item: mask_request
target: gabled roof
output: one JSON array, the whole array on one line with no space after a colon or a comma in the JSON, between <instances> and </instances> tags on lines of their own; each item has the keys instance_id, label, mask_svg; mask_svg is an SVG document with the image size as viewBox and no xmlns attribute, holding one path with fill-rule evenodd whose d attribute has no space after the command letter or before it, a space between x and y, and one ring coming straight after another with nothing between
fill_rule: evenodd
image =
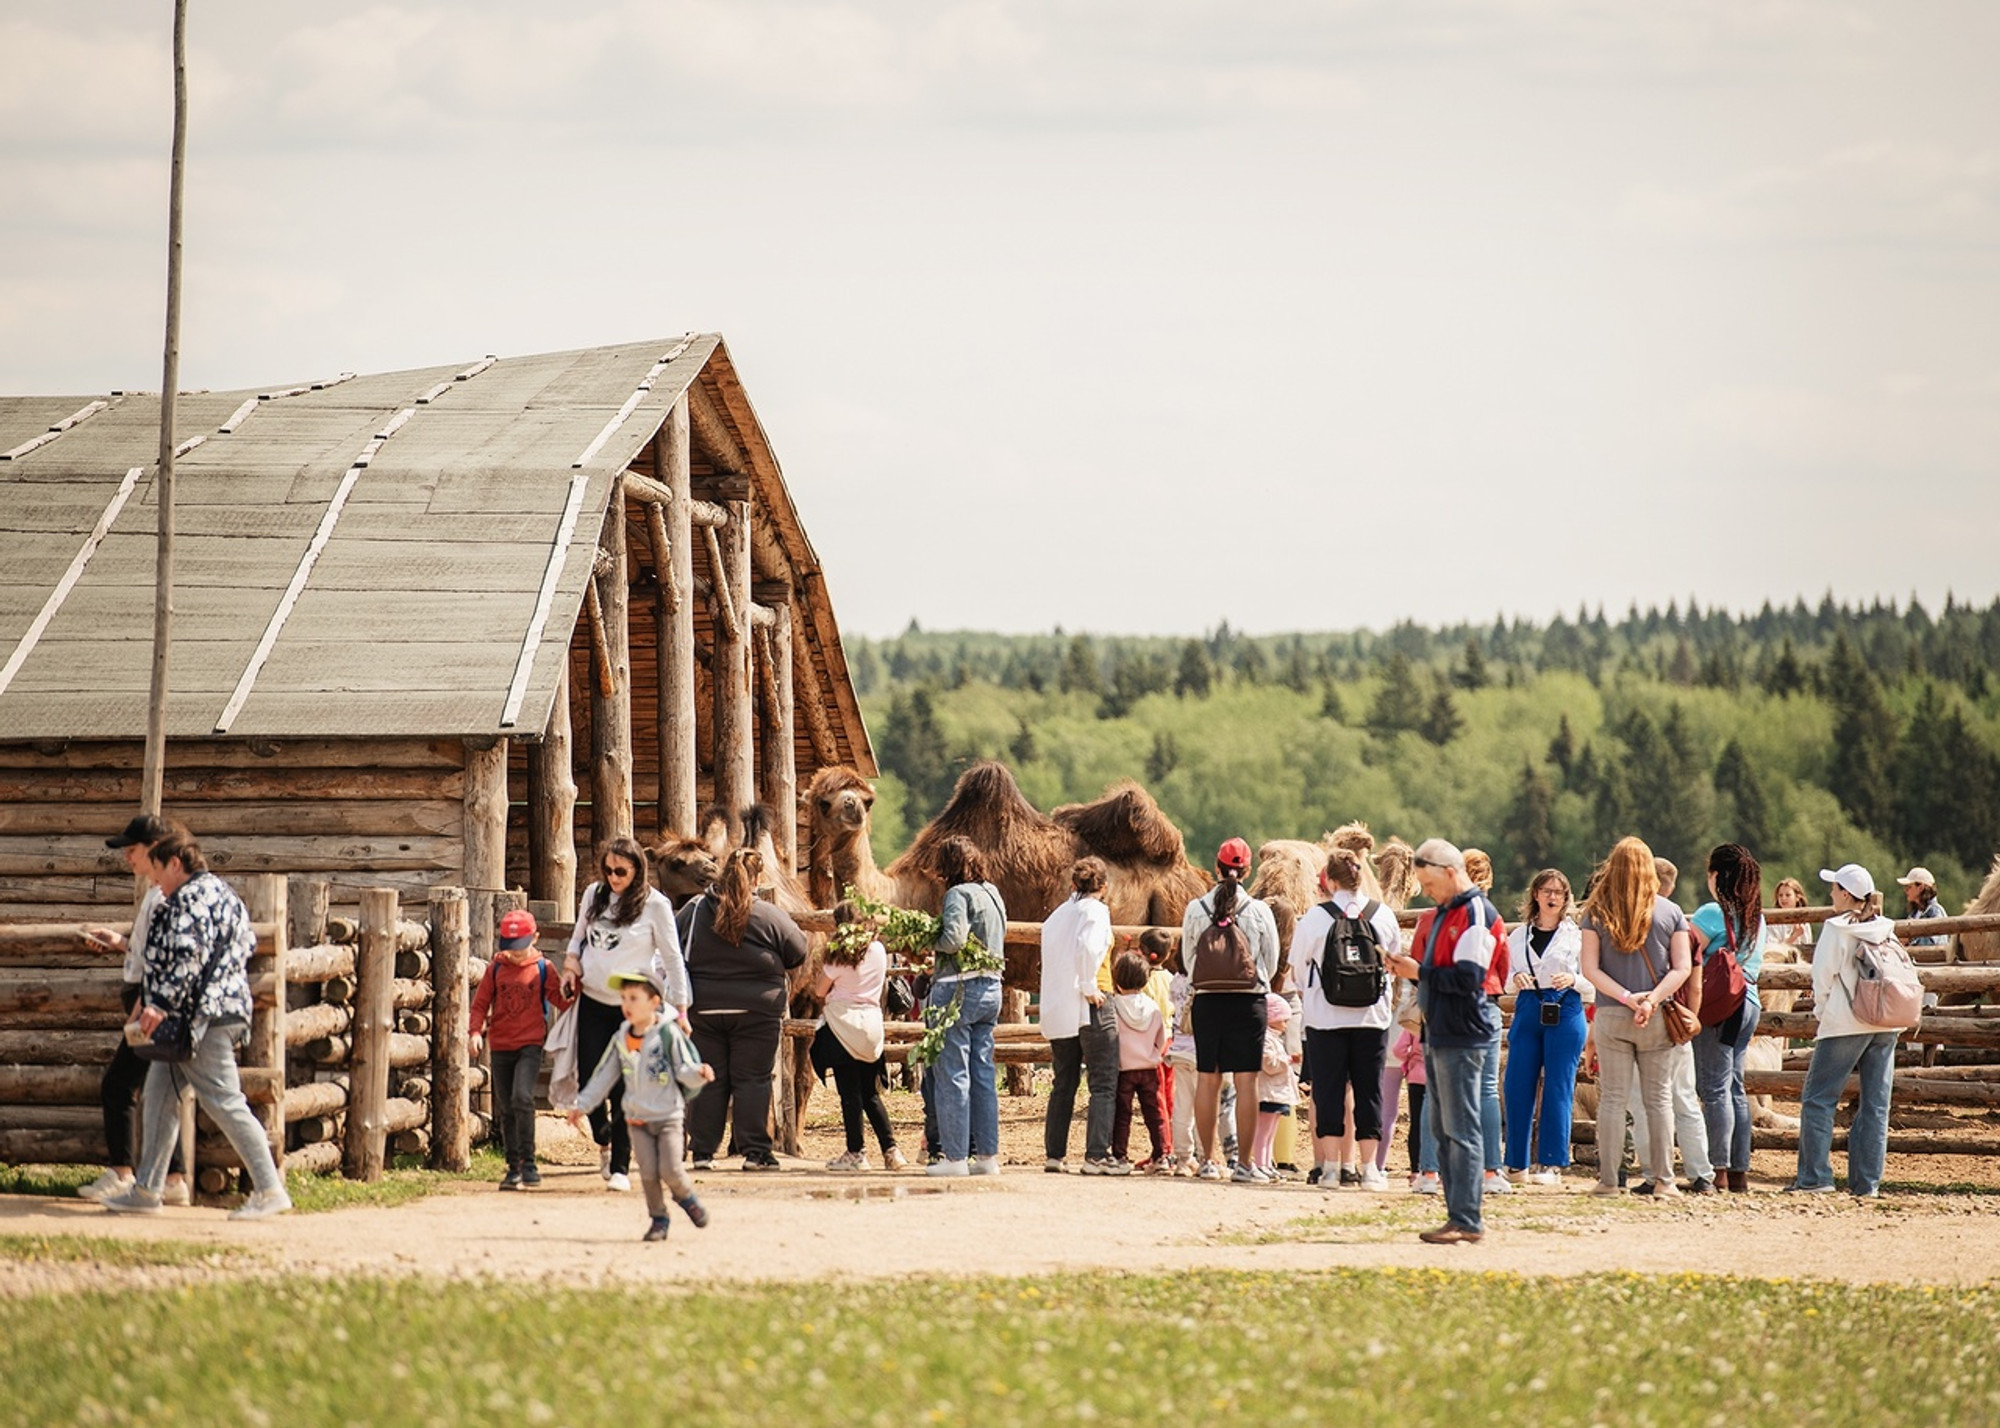
<instances>
[{"instance_id":1,"label":"gabled roof","mask_svg":"<svg viewBox=\"0 0 2000 1428\"><path fill-rule=\"evenodd\" d=\"M872 769L873 759L846 673L820 568L718 335L693 335L651 342L324 380L271 389L183 394L176 422L185 451L176 462L175 606L168 731L175 737L541 734L579 613L614 476L648 445L680 393L699 382L715 397L753 466L753 496L802 586L798 601L841 755ZM0 739L127 738L144 734L153 616L159 398L151 394L0 399ZM503 722L512 691L520 696L514 721ZM529 633L545 603L543 633Z\"/></svg>"}]
</instances>

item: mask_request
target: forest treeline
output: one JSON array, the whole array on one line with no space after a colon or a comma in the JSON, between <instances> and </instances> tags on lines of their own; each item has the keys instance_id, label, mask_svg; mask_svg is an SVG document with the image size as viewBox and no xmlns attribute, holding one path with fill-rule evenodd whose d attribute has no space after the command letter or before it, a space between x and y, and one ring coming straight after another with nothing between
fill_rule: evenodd
<instances>
[{"instance_id":1,"label":"forest treeline","mask_svg":"<svg viewBox=\"0 0 2000 1428\"><path fill-rule=\"evenodd\" d=\"M849 639L847 652L883 769L874 835L879 857L892 857L946 798L959 771L977 757L1005 759L1038 807L1094 798L1116 779L1138 778L1182 827L1198 857L1226 836L1311 838L1352 818L1413 840L1436 833L1489 849L1510 888L1546 863L1584 874L1619 835L1637 831L1686 870L1717 840L1741 840L1764 858L1772 881L1854 858L1885 878L1918 861L1931 866L1952 908L1973 895L2000 841L2000 602L1851 606L1828 599L1742 614L1675 603L1609 620L1601 609L1548 621L1251 637L1223 625L1198 638L926 632L914 623L894 640Z\"/></svg>"}]
</instances>

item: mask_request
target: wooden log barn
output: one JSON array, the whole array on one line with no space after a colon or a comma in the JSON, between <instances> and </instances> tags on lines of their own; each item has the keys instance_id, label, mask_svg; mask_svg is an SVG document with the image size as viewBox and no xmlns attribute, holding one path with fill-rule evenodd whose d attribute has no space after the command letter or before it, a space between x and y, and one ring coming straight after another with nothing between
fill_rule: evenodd
<instances>
[{"instance_id":1,"label":"wooden log barn","mask_svg":"<svg viewBox=\"0 0 2000 1428\"><path fill-rule=\"evenodd\" d=\"M304 874L319 905L291 933L321 941L328 916L355 929L369 888L421 905L437 887L465 888L474 900L467 953L476 966L491 946L480 902L516 888L567 922L597 841L616 833L693 832L699 806L772 807L781 859L797 859L798 791L823 764L876 772L823 574L766 436L718 334L241 390L180 397L173 636L164 810L196 831L215 869L244 889L251 874ZM138 806L154 610L156 394L0 399L0 1160L11 1159L9 1132L87 1127L96 1097L85 1076L23 1076L55 1044L73 1069L108 1059L117 1023L117 959L81 951L74 924L129 921L134 881L102 843ZM268 879L259 952L283 943L284 879ZM333 953L298 966L338 982L347 963Z\"/></svg>"}]
</instances>

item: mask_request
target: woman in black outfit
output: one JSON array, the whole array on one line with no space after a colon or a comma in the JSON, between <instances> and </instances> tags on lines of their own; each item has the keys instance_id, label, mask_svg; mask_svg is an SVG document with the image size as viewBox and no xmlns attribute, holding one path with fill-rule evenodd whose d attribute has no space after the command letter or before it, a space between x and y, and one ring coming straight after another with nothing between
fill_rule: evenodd
<instances>
[{"instance_id":1,"label":"woman in black outfit","mask_svg":"<svg viewBox=\"0 0 2000 1428\"><path fill-rule=\"evenodd\" d=\"M689 1150L696 1169L711 1169L733 1104L735 1142L743 1148L745 1171L778 1169L769 1132L771 1085L788 998L790 972L806 962L808 939L789 914L755 896L765 864L754 847L730 853L714 888L685 907L678 917L692 985L691 1033L703 1060L715 1070L715 1084L688 1105Z\"/></svg>"}]
</instances>

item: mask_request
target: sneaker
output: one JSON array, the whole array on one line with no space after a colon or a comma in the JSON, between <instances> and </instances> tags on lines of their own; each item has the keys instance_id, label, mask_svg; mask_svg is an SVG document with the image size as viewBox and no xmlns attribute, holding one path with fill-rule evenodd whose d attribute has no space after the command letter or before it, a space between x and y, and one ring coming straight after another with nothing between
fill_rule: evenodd
<instances>
[{"instance_id":1,"label":"sneaker","mask_svg":"<svg viewBox=\"0 0 2000 1428\"><path fill-rule=\"evenodd\" d=\"M1700 1178L1693 1181L1690 1185L1687 1193L1694 1195L1711 1195L1717 1193L1716 1181L1712 1178Z\"/></svg>"},{"instance_id":2,"label":"sneaker","mask_svg":"<svg viewBox=\"0 0 2000 1428\"><path fill-rule=\"evenodd\" d=\"M967 1160L953 1160L941 1159L928 1165L925 1172L928 1176L942 1178L957 1178L969 1175L970 1169Z\"/></svg>"},{"instance_id":3,"label":"sneaker","mask_svg":"<svg viewBox=\"0 0 2000 1428\"><path fill-rule=\"evenodd\" d=\"M1877 1200L1881 1198L1879 1188L1869 1190L1858 1190L1850 1192L1856 1200Z\"/></svg>"},{"instance_id":4,"label":"sneaker","mask_svg":"<svg viewBox=\"0 0 2000 1428\"><path fill-rule=\"evenodd\" d=\"M999 1155L972 1158L968 1172L972 1176L998 1176L1002 1168Z\"/></svg>"},{"instance_id":5,"label":"sneaker","mask_svg":"<svg viewBox=\"0 0 2000 1428\"><path fill-rule=\"evenodd\" d=\"M1197 1178L1206 1181L1219 1181L1223 1179L1222 1167L1212 1160L1202 1164L1197 1173Z\"/></svg>"},{"instance_id":6,"label":"sneaker","mask_svg":"<svg viewBox=\"0 0 2000 1428\"><path fill-rule=\"evenodd\" d=\"M1361 1183L1361 1174L1356 1166L1343 1164L1339 1169L1338 1182L1340 1186L1349 1188L1358 1187Z\"/></svg>"},{"instance_id":7,"label":"sneaker","mask_svg":"<svg viewBox=\"0 0 2000 1428\"><path fill-rule=\"evenodd\" d=\"M285 1190L279 1188L266 1191L254 1191L240 1207L230 1213L229 1219L246 1221L267 1218L283 1214L292 1210L293 1204Z\"/></svg>"},{"instance_id":8,"label":"sneaker","mask_svg":"<svg viewBox=\"0 0 2000 1428\"><path fill-rule=\"evenodd\" d=\"M1442 1195L1441 1177L1438 1172L1426 1172L1418 1175L1417 1182L1414 1187L1415 1193L1422 1195Z\"/></svg>"},{"instance_id":9,"label":"sneaker","mask_svg":"<svg viewBox=\"0 0 2000 1428\"><path fill-rule=\"evenodd\" d=\"M849 1172L864 1171L869 1168L865 1155L861 1152L849 1151L829 1161L826 1167L831 1172Z\"/></svg>"},{"instance_id":10,"label":"sneaker","mask_svg":"<svg viewBox=\"0 0 2000 1428\"><path fill-rule=\"evenodd\" d=\"M498 1184L498 1190L505 1192L517 1191L521 1184L521 1172L518 1166L510 1166Z\"/></svg>"},{"instance_id":11,"label":"sneaker","mask_svg":"<svg viewBox=\"0 0 2000 1428\"><path fill-rule=\"evenodd\" d=\"M100 1202L109 1195L119 1194L135 1185L134 1177L129 1174L121 1174L111 1169L106 1169L93 1181L77 1190L77 1198L92 1202Z\"/></svg>"},{"instance_id":12,"label":"sneaker","mask_svg":"<svg viewBox=\"0 0 2000 1428\"><path fill-rule=\"evenodd\" d=\"M772 1172L781 1170L780 1164L774 1156L767 1154L762 1155L745 1155L741 1169L746 1172Z\"/></svg>"},{"instance_id":13,"label":"sneaker","mask_svg":"<svg viewBox=\"0 0 2000 1428\"><path fill-rule=\"evenodd\" d=\"M1437 1245L1478 1244L1484 1236L1480 1233L1451 1224L1447 1224L1437 1229L1420 1233L1419 1238L1424 1243Z\"/></svg>"},{"instance_id":14,"label":"sneaker","mask_svg":"<svg viewBox=\"0 0 2000 1428\"><path fill-rule=\"evenodd\" d=\"M1562 1183L1562 1174L1558 1169L1543 1167L1532 1172L1529 1177L1529 1183L1535 1186L1553 1188L1559 1188Z\"/></svg>"},{"instance_id":15,"label":"sneaker","mask_svg":"<svg viewBox=\"0 0 2000 1428\"><path fill-rule=\"evenodd\" d=\"M627 1193L632 1189L629 1174L614 1172L607 1177L606 1182L608 1189L615 1193Z\"/></svg>"},{"instance_id":16,"label":"sneaker","mask_svg":"<svg viewBox=\"0 0 2000 1428\"><path fill-rule=\"evenodd\" d=\"M1386 1173L1380 1168L1370 1165L1363 1169L1360 1189L1365 1192L1386 1192L1389 1187Z\"/></svg>"},{"instance_id":17,"label":"sneaker","mask_svg":"<svg viewBox=\"0 0 2000 1428\"><path fill-rule=\"evenodd\" d=\"M1177 1175L1188 1178L1196 1178L1200 1175L1201 1165L1191 1156L1180 1161L1177 1168Z\"/></svg>"},{"instance_id":18,"label":"sneaker","mask_svg":"<svg viewBox=\"0 0 2000 1428\"><path fill-rule=\"evenodd\" d=\"M705 1228L709 1222L709 1215L705 1207L696 1197L691 1195L686 1198L676 1201L696 1228Z\"/></svg>"},{"instance_id":19,"label":"sneaker","mask_svg":"<svg viewBox=\"0 0 2000 1428\"><path fill-rule=\"evenodd\" d=\"M658 1242L668 1240L671 1222L664 1216L651 1218L649 1227L642 1237L642 1242Z\"/></svg>"},{"instance_id":20,"label":"sneaker","mask_svg":"<svg viewBox=\"0 0 2000 1428\"><path fill-rule=\"evenodd\" d=\"M695 1159L692 1163L692 1170L699 1172L712 1172L715 1168L713 1157L702 1157Z\"/></svg>"},{"instance_id":21,"label":"sneaker","mask_svg":"<svg viewBox=\"0 0 2000 1428\"><path fill-rule=\"evenodd\" d=\"M1231 1174L1231 1182L1242 1184L1256 1184L1263 1183L1263 1178L1260 1172L1254 1167L1247 1163L1241 1163Z\"/></svg>"},{"instance_id":22,"label":"sneaker","mask_svg":"<svg viewBox=\"0 0 2000 1428\"><path fill-rule=\"evenodd\" d=\"M167 1206L180 1207L189 1207L192 1203L189 1182L184 1178L176 1178L168 1181L162 1193L162 1203Z\"/></svg>"},{"instance_id":23,"label":"sneaker","mask_svg":"<svg viewBox=\"0 0 2000 1428\"><path fill-rule=\"evenodd\" d=\"M1643 1181L1638 1185L1631 1187L1630 1192L1634 1197L1653 1197L1657 1192L1657 1185L1651 1181Z\"/></svg>"},{"instance_id":24,"label":"sneaker","mask_svg":"<svg viewBox=\"0 0 2000 1428\"><path fill-rule=\"evenodd\" d=\"M521 1167L520 1174L520 1183L523 1188L536 1188L542 1184L542 1178L537 1165L531 1162Z\"/></svg>"},{"instance_id":25,"label":"sneaker","mask_svg":"<svg viewBox=\"0 0 2000 1428\"><path fill-rule=\"evenodd\" d=\"M1087 1159L1082 1168L1082 1174L1089 1176L1129 1176L1133 1171L1129 1163L1109 1157Z\"/></svg>"},{"instance_id":26,"label":"sneaker","mask_svg":"<svg viewBox=\"0 0 2000 1428\"><path fill-rule=\"evenodd\" d=\"M1174 1162L1169 1158L1161 1160L1149 1162L1145 1168L1145 1173L1155 1176L1170 1178L1176 1174Z\"/></svg>"},{"instance_id":27,"label":"sneaker","mask_svg":"<svg viewBox=\"0 0 2000 1428\"><path fill-rule=\"evenodd\" d=\"M159 1195L135 1182L119 1193L104 1196L97 1202L106 1210L113 1213L150 1215L159 1213L162 1203Z\"/></svg>"},{"instance_id":28,"label":"sneaker","mask_svg":"<svg viewBox=\"0 0 2000 1428\"><path fill-rule=\"evenodd\" d=\"M884 1154L884 1165L885 1169L892 1172L906 1170L909 1165L909 1161L898 1148L891 1146Z\"/></svg>"},{"instance_id":29,"label":"sneaker","mask_svg":"<svg viewBox=\"0 0 2000 1428\"><path fill-rule=\"evenodd\" d=\"M1511 1193L1514 1188L1507 1176L1498 1171L1489 1170L1484 1173L1483 1188L1484 1194L1502 1194Z\"/></svg>"},{"instance_id":30,"label":"sneaker","mask_svg":"<svg viewBox=\"0 0 2000 1428\"><path fill-rule=\"evenodd\" d=\"M1517 1187L1523 1187L1531 1183L1529 1174L1526 1169L1518 1169L1508 1168L1505 1172L1505 1176L1510 1185Z\"/></svg>"},{"instance_id":31,"label":"sneaker","mask_svg":"<svg viewBox=\"0 0 2000 1428\"><path fill-rule=\"evenodd\" d=\"M1325 1166L1321 1163L1316 1163L1308 1173L1306 1180L1307 1185L1317 1185L1321 1183Z\"/></svg>"},{"instance_id":32,"label":"sneaker","mask_svg":"<svg viewBox=\"0 0 2000 1428\"><path fill-rule=\"evenodd\" d=\"M1836 1193L1836 1187L1831 1184L1820 1186L1807 1186L1794 1183L1783 1187L1782 1193L1789 1194L1814 1195L1831 1195Z\"/></svg>"},{"instance_id":33,"label":"sneaker","mask_svg":"<svg viewBox=\"0 0 2000 1428\"><path fill-rule=\"evenodd\" d=\"M599 1147L600 1157L600 1178L608 1182L612 1177L612 1149L608 1144Z\"/></svg>"},{"instance_id":34,"label":"sneaker","mask_svg":"<svg viewBox=\"0 0 2000 1428\"><path fill-rule=\"evenodd\" d=\"M1051 1157L1045 1160L1045 1173L1054 1174L1067 1174L1067 1165L1065 1160Z\"/></svg>"},{"instance_id":35,"label":"sneaker","mask_svg":"<svg viewBox=\"0 0 2000 1428\"><path fill-rule=\"evenodd\" d=\"M1653 1189L1653 1197L1657 1200L1666 1200L1683 1197L1683 1193L1675 1182L1670 1181L1658 1183Z\"/></svg>"}]
</instances>

